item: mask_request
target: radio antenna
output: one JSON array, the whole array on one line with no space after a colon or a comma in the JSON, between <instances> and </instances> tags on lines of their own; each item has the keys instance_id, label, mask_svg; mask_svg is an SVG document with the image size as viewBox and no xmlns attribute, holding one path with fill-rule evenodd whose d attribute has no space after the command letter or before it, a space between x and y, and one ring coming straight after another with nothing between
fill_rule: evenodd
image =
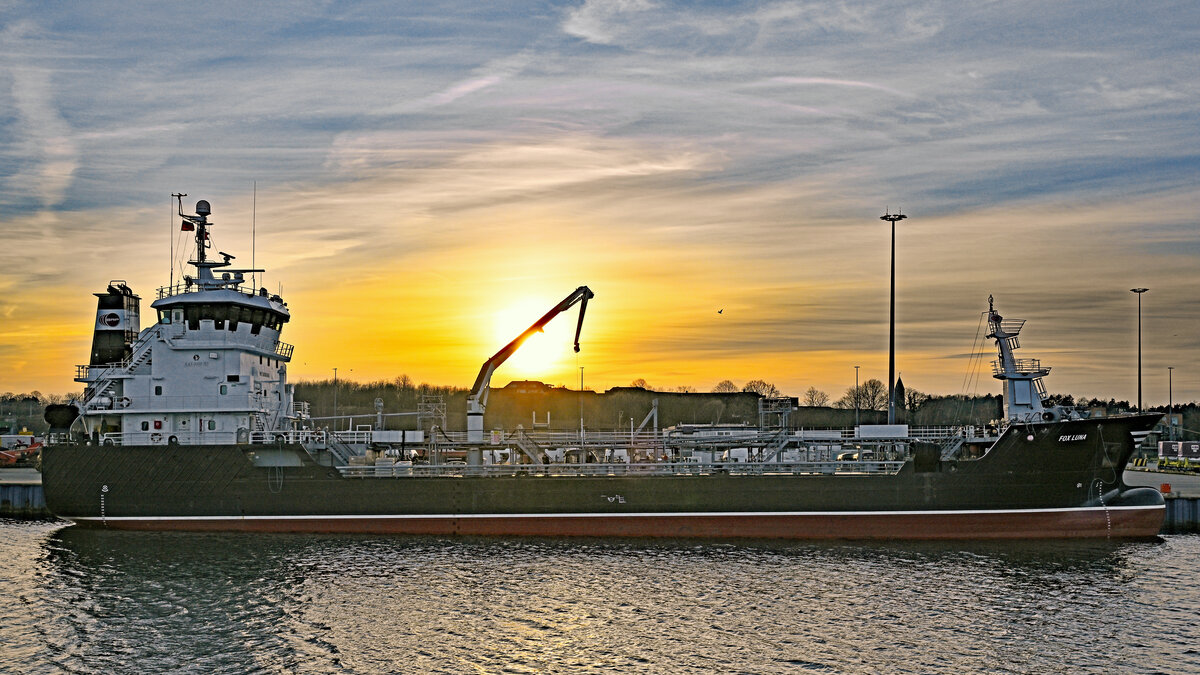
<instances>
[{"instance_id":1,"label":"radio antenna","mask_svg":"<svg viewBox=\"0 0 1200 675\"><path fill-rule=\"evenodd\" d=\"M174 241L175 235L174 224L176 215L173 207L169 220L170 224L169 228L171 265L170 276L170 287L172 290L174 286L173 277L175 260L174 257ZM172 193L170 196L180 202L182 197L188 195L185 193Z\"/></svg>"}]
</instances>

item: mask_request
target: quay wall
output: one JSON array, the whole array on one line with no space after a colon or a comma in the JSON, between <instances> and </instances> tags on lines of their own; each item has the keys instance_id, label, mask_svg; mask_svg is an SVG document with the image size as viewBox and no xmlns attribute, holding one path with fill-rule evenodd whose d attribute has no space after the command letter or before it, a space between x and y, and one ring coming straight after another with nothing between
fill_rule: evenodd
<instances>
[{"instance_id":1,"label":"quay wall","mask_svg":"<svg viewBox=\"0 0 1200 675\"><path fill-rule=\"evenodd\" d=\"M1179 497L1167 495L1166 500L1166 515L1161 533L1166 534L1200 533L1200 498L1192 497Z\"/></svg>"},{"instance_id":2,"label":"quay wall","mask_svg":"<svg viewBox=\"0 0 1200 675\"><path fill-rule=\"evenodd\" d=\"M29 482L15 483L0 483L0 518L11 518L38 519L53 517L46 507L43 491L40 482L34 483Z\"/></svg>"}]
</instances>

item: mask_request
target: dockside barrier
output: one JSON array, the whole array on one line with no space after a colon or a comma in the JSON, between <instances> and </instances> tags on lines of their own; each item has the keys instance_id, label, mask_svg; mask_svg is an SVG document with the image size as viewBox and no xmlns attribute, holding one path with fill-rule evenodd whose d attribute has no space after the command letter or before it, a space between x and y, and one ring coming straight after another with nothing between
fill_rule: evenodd
<instances>
[{"instance_id":1,"label":"dockside barrier","mask_svg":"<svg viewBox=\"0 0 1200 675\"><path fill-rule=\"evenodd\" d=\"M53 517L45 505L44 494L40 483L21 482L23 483L0 483L0 517L6 518L29 519L40 519Z\"/></svg>"},{"instance_id":2,"label":"dockside barrier","mask_svg":"<svg viewBox=\"0 0 1200 675\"><path fill-rule=\"evenodd\" d=\"M1166 515L1161 533L1166 534L1200 533L1200 498L1166 496Z\"/></svg>"},{"instance_id":3,"label":"dockside barrier","mask_svg":"<svg viewBox=\"0 0 1200 675\"><path fill-rule=\"evenodd\" d=\"M0 482L0 518L38 519L53 517L46 507L41 482ZM1161 534L1169 534L1200 533L1200 498L1166 495L1166 515Z\"/></svg>"}]
</instances>

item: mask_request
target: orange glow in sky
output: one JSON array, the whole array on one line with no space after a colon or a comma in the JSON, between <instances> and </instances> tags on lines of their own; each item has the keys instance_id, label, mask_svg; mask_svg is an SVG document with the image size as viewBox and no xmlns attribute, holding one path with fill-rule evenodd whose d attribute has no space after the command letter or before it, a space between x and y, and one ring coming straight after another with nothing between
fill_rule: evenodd
<instances>
[{"instance_id":1,"label":"orange glow in sky","mask_svg":"<svg viewBox=\"0 0 1200 675\"><path fill-rule=\"evenodd\" d=\"M915 12L886 3L817 6L580 1L474 14L439 5L264 5L232 26L220 6L157 6L129 14L104 3L18 3L0 35L6 107L0 173L0 392L78 393L73 367L88 359L96 291L121 278L142 296L144 326L157 288L172 278L171 246L181 241L171 192L212 202L213 247L268 270L260 284L282 295L293 313L282 339L296 346L289 378L375 380L406 374L418 382L469 387L483 362L579 285L592 288L578 356L570 351L578 306L560 315L497 371L492 384L531 378L557 385L603 390L642 378L656 388L709 390L720 381L766 380L792 396L814 386L836 400L859 377L887 379L889 228L878 216L902 208L896 239L896 366L907 387L935 394L999 392L978 327L990 294L1003 316L1027 319L1020 355L1054 367L1045 383L1051 393L1135 399L1138 305L1128 288L1149 287L1141 308L1145 400L1165 404L1171 366L1175 401L1200 399L1200 191L1196 191L1200 54L1185 37L1200 15L1196 10L1048 12L1032 27L1022 6L949 4ZM981 373L967 371L977 352L986 352ZM979 35L1021 35L1021 40L978 40ZM179 49L181 34L205 50Z\"/></svg>"}]
</instances>

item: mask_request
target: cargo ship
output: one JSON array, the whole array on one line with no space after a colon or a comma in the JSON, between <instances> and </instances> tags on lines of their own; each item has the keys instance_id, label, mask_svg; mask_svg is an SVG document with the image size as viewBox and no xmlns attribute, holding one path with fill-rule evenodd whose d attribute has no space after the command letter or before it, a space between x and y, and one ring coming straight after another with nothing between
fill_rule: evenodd
<instances>
[{"instance_id":1,"label":"cargo ship","mask_svg":"<svg viewBox=\"0 0 1200 675\"><path fill-rule=\"evenodd\" d=\"M1121 476L1133 453L1161 416L1146 414L1093 417L1068 407L1046 405L1041 361L1015 357L1022 320L1004 319L989 298L986 325L998 351L992 374L1004 384L1004 418L995 428L927 432L905 426L812 432L782 426L707 433L660 433L657 429L604 433L484 430L483 416L491 373L530 335L563 310L580 303L580 329L590 290L582 286L485 364L469 397L465 433L435 426L418 431L331 430L310 416L286 380L293 348L279 339L291 313L281 296L245 284L257 269L235 269L229 253L210 258L211 207L203 200L187 215L178 196L181 227L195 233L194 275L157 290L152 325L140 328L140 298L122 281L113 281L99 297L90 362L76 370L85 392L75 401L46 409L51 429L41 460L46 503L53 513L80 526L118 529L462 535L893 539L1153 538L1164 522L1164 497L1154 488L1127 486Z\"/></svg>"}]
</instances>

